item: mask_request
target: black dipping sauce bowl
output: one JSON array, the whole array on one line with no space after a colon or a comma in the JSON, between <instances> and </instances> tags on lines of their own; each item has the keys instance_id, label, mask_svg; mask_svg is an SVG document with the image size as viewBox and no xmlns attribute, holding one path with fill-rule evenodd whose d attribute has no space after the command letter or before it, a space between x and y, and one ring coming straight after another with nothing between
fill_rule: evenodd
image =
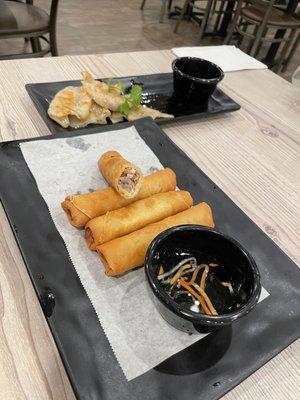
<instances>
[{"instance_id":1,"label":"black dipping sauce bowl","mask_svg":"<svg viewBox=\"0 0 300 400\"><path fill-rule=\"evenodd\" d=\"M199 332L211 332L233 323L249 313L258 302L261 291L260 275L254 259L238 242L226 235L212 229L197 225L181 225L164 231L153 240L148 249L145 261L145 271L155 305L161 315L169 324L178 329L190 333ZM206 282L205 291L218 312L221 308L224 312L215 316L203 314L181 304L172 298L167 292L165 287L158 279L159 270L162 265L165 273L185 258L194 256L199 264L219 263L220 267L210 268L211 274L215 278L209 282L208 278ZM229 280L232 288L231 292L220 283Z\"/></svg>"},{"instance_id":2,"label":"black dipping sauce bowl","mask_svg":"<svg viewBox=\"0 0 300 400\"><path fill-rule=\"evenodd\" d=\"M207 102L209 98L215 90L217 85L224 77L224 73L222 69L215 64L209 61L203 59L191 57L182 57L174 60L172 64L174 88L175 96L183 102L202 103Z\"/></svg>"}]
</instances>

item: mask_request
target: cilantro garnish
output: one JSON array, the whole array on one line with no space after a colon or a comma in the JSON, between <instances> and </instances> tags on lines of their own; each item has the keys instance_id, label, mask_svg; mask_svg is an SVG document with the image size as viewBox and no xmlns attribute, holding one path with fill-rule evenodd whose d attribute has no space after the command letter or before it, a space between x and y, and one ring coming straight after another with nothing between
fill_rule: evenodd
<instances>
[{"instance_id":1,"label":"cilantro garnish","mask_svg":"<svg viewBox=\"0 0 300 400\"><path fill-rule=\"evenodd\" d=\"M127 96L126 94L124 102L120 108L120 112L127 117L131 110L137 108L141 105L142 97L142 90L141 86L137 85L133 85L131 88L130 92Z\"/></svg>"}]
</instances>

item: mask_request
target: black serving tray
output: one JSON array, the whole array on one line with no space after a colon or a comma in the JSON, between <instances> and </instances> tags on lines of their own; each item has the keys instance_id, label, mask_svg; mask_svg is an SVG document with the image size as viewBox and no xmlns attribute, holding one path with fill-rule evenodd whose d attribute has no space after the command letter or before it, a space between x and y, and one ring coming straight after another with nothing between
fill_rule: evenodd
<instances>
[{"instance_id":1,"label":"black serving tray","mask_svg":"<svg viewBox=\"0 0 300 400\"><path fill-rule=\"evenodd\" d=\"M192 103L184 104L175 98L173 94L173 73L163 73L159 74L145 75L127 77L113 78L111 82L123 82L127 91L133 83L141 84L143 88L142 97L143 95L143 104L169 114L173 114L175 118L169 119L157 119L156 121L159 125L181 120L187 120L222 113L235 111L240 109L240 105L230 98L224 92L217 88L209 100L207 104L196 104ZM58 124L49 118L47 112L49 104L57 92L67 86L79 86L81 83L79 79L74 81L51 82L47 83L27 84L25 87L41 116L52 133L64 132L68 130L75 130L72 128L63 128ZM92 124L83 129L88 130L95 128Z\"/></svg>"},{"instance_id":2,"label":"black serving tray","mask_svg":"<svg viewBox=\"0 0 300 400\"><path fill-rule=\"evenodd\" d=\"M232 325L211 334L165 361L150 371L128 382L121 369L104 333L93 308L80 282L66 250L64 243L51 218L46 204L38 190L35 180L27 166L17 142L1 143L0 148L0 197L32 281L77 397L81 400L187 400L196 399L207 400L218 399L299 337L300 329L300 272L296 264L219 189L167 136L154 122L147 118L134 123L140 135L164 165L172 168L176 171L179 187L190 191L195 201L207 201L212 207L217 228L239 240L253 256L259 268L262 278L262 284L271 295L259 304L250 314ZM121 129L132 124L126 123L124 125L100 127L87 131L66 132L64 137L71 137L109 130ZM62 135L54 135L30 140L51 140ZM55 305L52 313L53 299L49 293L54 295Z\"/></svg>"}]
</instances>

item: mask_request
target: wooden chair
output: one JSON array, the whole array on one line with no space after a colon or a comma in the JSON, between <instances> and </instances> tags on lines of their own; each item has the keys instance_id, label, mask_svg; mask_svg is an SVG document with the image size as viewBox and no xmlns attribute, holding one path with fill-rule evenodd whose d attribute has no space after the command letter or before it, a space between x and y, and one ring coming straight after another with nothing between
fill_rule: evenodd
<instances>
[{"instance_id":1,"label":"wooden chair","mask_svg":"<svg viewBox=\"0 0 300 400\"><path fill-rule=\"evenodd\" d=\"M160 13L159 22L162 23L165 15L166 9L167 7L170 12L170 8L171 10L173 0L162 0L162 4ZM143 10L146 2L146 0L142 0L141 6L141 10ZM168 8L167 6L168 3Z\"/></svg>"},{"instance_id":2,"label":"wooden chair","mask_svg":"<svg viewBox=\"0 0 300 400\"><path fill-rule=\"evenodd\" d=\"M284 11L275 7L276 0L265 1L263 0L256 0L248 1L238 0L236 11L231 25L229 29L227 37L225 39L224 44L229 44L234 32L237 32L243 38L248 38L250 40L247 52L252 56L256 56L260 48L261 44L266 42L273 43L284 43L281 52L274 68L276 72L280 69L285 59L289 49L294 40L300 28L300 21L291 15L287 15ZM267 36L268 30L273 29L277 30L282 29L288 32L288 35L279 38ZM248 30L249 25L253 27L253 31L251 34Z\"/></svg>"},{"instance_id":3,"label":"wooden chair","mask_svg":"<svg viewBox=\"0 0 300 400\"><path fill-rule=\"evenodd\" d=\"M58 4L59 0L51 0L50 13L49 14L40 8L33 5L33 0L28 0L24 3L17 1L0 0L0 39L19 38L30 39L32 47L32 53L24 53L5 55L0 55L0 60L7 59L41 57L50 52L54 56L58 56L56 40L56 21ZM47 45L44 49L41 47L40 40L46 43ZM49 34L49 40L44 35Z\"/></svg>"}]
</instances>

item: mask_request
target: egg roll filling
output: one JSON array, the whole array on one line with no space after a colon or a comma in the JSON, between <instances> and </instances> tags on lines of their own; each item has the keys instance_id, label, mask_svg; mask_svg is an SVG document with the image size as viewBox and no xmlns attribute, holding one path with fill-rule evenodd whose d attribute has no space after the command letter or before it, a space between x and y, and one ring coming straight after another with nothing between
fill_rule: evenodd
<instances>
[{"instance_id":1,"label":"egg roll filling","mask_svg":"<svg viewBox=\"0 0 300 400\"><path fill-rule=\"evenodd\" d=\"M120 177L118 182L118 186L124 190L130 193L134 191L137 184L140 178L135 169L130 167L126 167L122 173Z\"/></svg>"}]
</instances>

